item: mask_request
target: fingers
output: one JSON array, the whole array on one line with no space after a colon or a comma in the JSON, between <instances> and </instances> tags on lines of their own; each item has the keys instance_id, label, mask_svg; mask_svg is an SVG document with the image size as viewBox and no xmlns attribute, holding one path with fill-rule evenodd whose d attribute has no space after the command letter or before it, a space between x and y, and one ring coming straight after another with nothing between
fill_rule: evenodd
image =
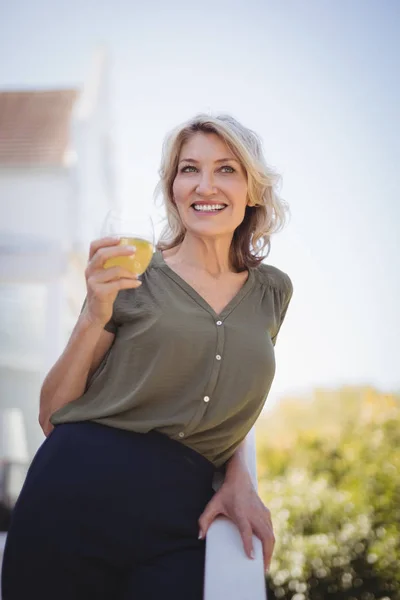
<instances>
[{"instance_id":1,"label":"fingers","mask_svg":"<svg viewBox=\"0 0 400 600\"><path fill-rule=\"evenodd\" d=\"M204 511L200 517L198 521L199 527L199 539L204 539L211 524L214 520L219 514L226 514L223 507L222 502L219 501L217 496L214 496L212 500L208 503Z\"/></svg>"},{"instance_id":2,"label":"fingers","mask_svg":"<svg viewBox=\"0 0 400 600\"><path fill-rule=\"evenodd\" d=\"M263 550L264 564L265 571L269 571L275 543L275 538L272 532L271 532L269 536L262 541L263 546Z\"/></svg>"},{"instance_id":3,"label":"fingers","mask_svg":"<svg viewBox=\"0 0 400 600\"><path fill-rule=\"evenodd\" d=\"M138 276L130 271L119 266L115 266L110 268L97 270L92 273L89 277L93 282L98 283L105 283L119 279L126 279L137 280Z\"/></svg>"},{"instance_id":4,"label":"fingers","mask_svg":"<svg viewBox=\"0 0 400 600\"><path fill-rule=\"evenodd\" d=\"M255 557L254 552L253 541L252 537L253 533L251 525L249 521L244 517L240 517L242 518L237 518L237 525L242 539L245 552L248 557L252 559Z\"/></svg>"},{"instance_id":5,"label":"fingers","mask_svg":"<svg viewBox=\"0 0 400 600\"><path fill-rule=\"evenodd\" d=\"M106 261L116 257L129 257L135 255L135 248L120 244L119 238L101 238L103 239L93 241L90 247L89 260L85 272L88 299L87 310L91 315L91 321L105 324L109 319L113 310L113 305L119 291L137 288L143 284L135 274L120 265L127 261L115 261L116 265L108 268L104 268Z\"/></svg>"},{"instance_id":6,"label":"fingers","mask_svg":"<svg viewBox=\"0 0 400 600\"><path fill-rule=\"evenodd\" d=\"M107 260L115 257L124 256L131 256L135 254L135 251L133 247L124 245L114 245L102 247L98 248L90 260L88 264L87 269L91 272L95 270L103 268L104 265Z\"/></svg>"},{"instance_id":7,"label":"fingers","mask_svg":"<svg viewBox=\"0 0 400 600\"><path fill-rule=\"evenodd\" d=\"M265 522L257 525L253 525L253 530L255 535L261 540L263 549L263 555L264 565L265 571L269 569L272 558L274 548L275 544L275 537L273 532L272 523L263 521Z\"/></svg>"},{"instance_id":8,"label":"fingers","mask_svg":"<svg viewBox=\"0 0 400 600\"><path fill-rule=\"evenodd\" d=\"M117 292L121 290L128 289L138 288L142 285L141 281L137 279L135 280L131 278L127 279L122 278L118 280L107 283L107 291L113 291Z\"/></svg>"},{"instance_id":9,"label":"fingers","mask_svg":"<svg viewBox=\"0 0 400 600\"><path fill-rule=\"evenodd\" d=\"M253 533L261 540L263 551L264 566L265 570L269 570L275 543L275 538L273 532L270 510L259 502L256 510L249 512L238 507L233 510L226 509L225 505L219 491L208 504L199 519L199 539L204 538L211 524L218 514L222 514L231 519L237 526L241 536L246 555L251 559L255 558L253 542ZM251 518L248 518L247 514L251 514Z\"/></svg>"},{"instance_id":10,"label":"fingers","mask_svg":"<svg viewBox=\"0 0 400 600\"><path fill-rule=\"evenodd\" d=\"M140 287L143 283L135 277L130 276L130 277L115 279L108 281L102 282L98 282L93 278L88 278L88 289L93 293L95 297L105 299L110 297L110 295L116 295L120 290L129 289L134 289Z\"/></svg>"},{"instance_id":11,"label":"fingers","mask_svg":"<svg viewBox=\"0 0 400 600\"><path fill-rule=\"evenodd\" d=\"M115 237L106 237L104 238L103 238L92 241L89 252L89 261L92 261L91 260L96 253L100 248L105 247L118 246L119 244L119 239L121 238Z\"/></svg>"},{"instance_id":12,"label":"fingers","mask_svg":"<svg viewBox=\"0 0 400 600\"><path fill-rule=\"evenodd\" d=\"M257 536L261 541L263 550L263 558L265 571L269 569L275 544L275 540L271 518L271 513L267 507L262 506L262 511L258 510L251 520L244 515L242 517L236 516L236 522L240 532L246 554L250 558L254 558L253 534Z\"/></svg>"},{"instance_id":13,"label":"fingers","mask_svg":"<svg viewBox=\"0 0 400 600\"><path fill-rule=\"evenodd\" d=\"M134 274L120 266L116 266L108 269L103 269L103 268L92 271L88 266L85 273L87 281L87 288L95 293L98 297L107 296L111 293L112 294L124 289L134 289L140 287L141 283L136 274Z\"/></svg>"}]
</instances>

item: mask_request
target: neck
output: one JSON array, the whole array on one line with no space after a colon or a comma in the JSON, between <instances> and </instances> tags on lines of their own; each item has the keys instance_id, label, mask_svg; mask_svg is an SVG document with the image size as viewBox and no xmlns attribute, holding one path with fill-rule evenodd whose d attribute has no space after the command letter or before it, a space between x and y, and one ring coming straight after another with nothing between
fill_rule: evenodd
<instances>
[{"instance_id":1,"label":"neck","mask_svg":"<svg viewBox=\"0 0 400 600\"><path fill-rule=\"evenodd\" d=\"M233 271L230 263L229 256L232 236L215 239L200 238L187 233L182 243L174 252L169 255L173 257L175 263L183 263L199 269L204 270L213 276L218 276Z\"/></svg>"}]
</instances>

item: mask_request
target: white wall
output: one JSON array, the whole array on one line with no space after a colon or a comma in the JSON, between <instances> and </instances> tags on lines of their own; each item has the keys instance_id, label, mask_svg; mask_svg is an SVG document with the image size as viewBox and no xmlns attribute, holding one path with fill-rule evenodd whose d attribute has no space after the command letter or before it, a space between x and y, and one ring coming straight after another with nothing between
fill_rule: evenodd
<instances>
[{"instance_id":1,"label":"white wall","mask_svg":"<svg viewBox=\"0 0 400 600\"><path fill-rule=\"evenodd\" d=\"M16 168L12 169L0 169L0 208L3 218L0 224L0 408L21 408L23 412L29 453L31 457L44 438L38 422L39 396L41 384L47 368L57 359L57 353L67 340L66 318L68 311L68 295L74 295L74 288L69 286L68 291L62 287L68 271L68 257L71 251L76 224L74 220L74 202L78 203L79 199L73 197L73 188L70 170L66 168ZM48 303L49 291L55 284L61 287L62 307L52 323L48 324L48 316L51 308Z\"/></svg>"},{"instance_id":2,"label":"white wall","mask_svg":"<svg viewBox=\"0 0 400 600\"><path fill-rule=\"evenodd\" d=\"M100 236L101 225L107 212L116 201L112 158L113 152L106 111L103 107L98 107L88 120L76 120L72 126L73 143L76 154L76 163L72 166L73 194L75 206L74 211L76 251L86 254L90 241Z\"/></svg>"},{"instance_id":3,"label":"white wall","mask_svg":"<svg viewBox=\"0 0 400 600\"><path fill-rule=\"evenodd\" d=\"M52 240L63 245L69 242L73 229L71 209L71 200L72 188L68 169L62 168L19 168L7 169L1 168L0 173L0 213L3 217L0 226L0 236L21 235Z\"/></svg>"},{"instance_id":4,"label":"white wall","mask_svg":"<svg viewBox=\"0 0 400 600\"><path fill-rule=\"evenodd\" d=\"M30 371L7 367L0 365L0 409L16 408L21 409L23 414L27 446L29 457L32 458L40 444L45 440L44 435L38 423L39 405L39 397L42 380L42 373L39 371Z\"/></svg>"},{"instance_id":5,"label":"white wall","mask_svg":"<svg viewBox=\"0 0 400 600\"><path fill-rule=\"evenodd\" d=\"M49 311L47 303L49 283L6 283L2 282L0 288L0 409L19 408L23 412L29 456L33 456L40 443L45 439L38 422L40 389L47 365L49 342L57 342L57 328L63 337L62 344L67 340L65 313L61 313L58 324L53 321L48 341L46 334L46 323Z\"/></svg>"}]
</instances>

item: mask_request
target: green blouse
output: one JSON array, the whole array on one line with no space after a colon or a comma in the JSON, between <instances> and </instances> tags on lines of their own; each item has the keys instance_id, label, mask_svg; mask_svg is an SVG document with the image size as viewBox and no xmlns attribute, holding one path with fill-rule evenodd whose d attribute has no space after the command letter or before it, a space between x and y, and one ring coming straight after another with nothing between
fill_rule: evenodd
<instances>
[{"instance_id":1,"label":"green blouse","mask_svg":"<svg viewBox=\"0 0 400 600\"><path fill-rule=\"evenodd\" d=\"M265 402L275 374L274 346L294 289L289 276L274 266L263 264L250 271L245 284L220 314L216 313L200 295L165 263L161 252L156 252L149 267L143 276L141 288L120 291L114 304L113 317L104 329L115 334L115 340L96 371L88 381L84 395L55 412L50 419L52 424L90 420L110 426L140 432L157 430L189 446L220 467L230 458L255 422Z\"/></svg>"}]
</instances>

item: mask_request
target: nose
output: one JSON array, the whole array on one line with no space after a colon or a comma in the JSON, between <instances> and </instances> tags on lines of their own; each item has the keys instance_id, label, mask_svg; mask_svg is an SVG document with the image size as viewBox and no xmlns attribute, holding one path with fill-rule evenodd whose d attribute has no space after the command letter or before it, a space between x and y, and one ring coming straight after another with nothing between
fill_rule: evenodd
<instances>
[{"instance_id":1,"label":"nose","mask_svg":"<svg viewBox=\"0 0 400 600\"><path fill-rule=\"evenodd\" d=\"M213 175L204 171L200 176L198 183L196 187L196 192L199 196L206 197L210 197L216 194L217 190L214 184Z\"/></svg>"}]
</instances>

